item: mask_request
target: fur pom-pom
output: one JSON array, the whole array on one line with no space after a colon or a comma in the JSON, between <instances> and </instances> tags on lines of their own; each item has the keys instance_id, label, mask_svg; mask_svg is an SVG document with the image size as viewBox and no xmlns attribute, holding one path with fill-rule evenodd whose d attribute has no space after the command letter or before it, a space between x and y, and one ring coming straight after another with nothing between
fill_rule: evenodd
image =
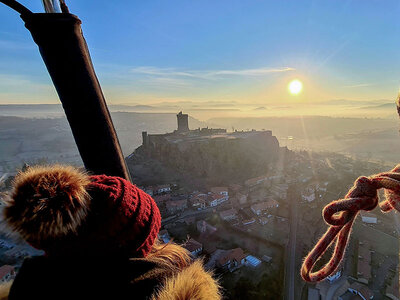
<instances>
[{"instance_id":1,"label":"fur pom-pom","mask_svg":"<svg viewBox=\"0 0 400 300\"><path fill-rule=\"evenodd\" d=\"M30 167L25 171L18 174L15 179L13 192L11 197L4 210L4 216L7 223L25 239L34 246L39 245L43 241L60 237L70 233L74 233L87 215L90 198L86 190L86 186L90 183L90 179L88 175L71 166L56 165L52 166L42 166Z\"/></svg>"}]
</instances>

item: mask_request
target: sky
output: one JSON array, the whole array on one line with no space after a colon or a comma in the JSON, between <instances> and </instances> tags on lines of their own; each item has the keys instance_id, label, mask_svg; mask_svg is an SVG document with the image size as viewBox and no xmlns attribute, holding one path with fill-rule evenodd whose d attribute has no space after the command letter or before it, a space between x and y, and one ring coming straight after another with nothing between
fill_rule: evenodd
<instances>
[{"instance_id":1,"label":"sky","mask_svg":"<svg viewBox=\"0 0 400 300\"><path fill-rule=\"evenodd\" d=\"M400 12L400 1L384 0L315 0L271 1L251 0L153 1L65 0L71 12L79 16L83 23L83 32L89 46L95 68L109 104L151 105L160 107L173 104L185 108L215 110L268 111L271 107L280 108L328 103L339 100L360 101L379 104L392 101L396 97L400 84L400 26L398 19ZM36 47L18 14L0 3L0 104L58 103L58 98ZM295 78L303 82L303 91L295 96L288 93L287 84ZM41 0L19 1L35 12L43 12Z\"/></svg>"}]
</instances>

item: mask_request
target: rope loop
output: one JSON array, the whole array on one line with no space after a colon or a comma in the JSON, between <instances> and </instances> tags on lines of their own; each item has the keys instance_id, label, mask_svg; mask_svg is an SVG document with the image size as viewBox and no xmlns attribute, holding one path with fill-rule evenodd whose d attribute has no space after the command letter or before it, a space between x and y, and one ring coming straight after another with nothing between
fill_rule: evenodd
<instances>
[{"instance_id":1,"label":"rope loop","mask_svg":"<svg viewBox=\"0 0 400 300\"><path fill-rule=\"evenodd\" d=\"M353 224L356 218L361 210L368 211L375 209L378 205L383 212L387 212L394 209L400 212L400 163L390 172L381 173L368 177L359 177L346 195L344 199L334 201L327 205L323 210L323 217L325 221L329 226L327 230L307 256L304 261L301 270L301 275L304 280L308 282L317 282L323 280L337 270L343 258L346 249ZM318 261L332 244L336 244L331 259L319 270L313 273L312 271ZM378 189L384 189L385 193L385 200L379 203Z\"/></svg>"}]
</instances>

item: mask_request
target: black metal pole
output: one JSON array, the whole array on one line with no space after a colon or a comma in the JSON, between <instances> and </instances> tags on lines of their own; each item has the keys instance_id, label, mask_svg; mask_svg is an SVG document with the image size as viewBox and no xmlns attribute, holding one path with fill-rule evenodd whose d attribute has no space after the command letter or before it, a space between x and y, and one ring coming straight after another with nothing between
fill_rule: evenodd
<instances>
[{"instance_id":1,"label":"black metal pole","mask_svg":"<svg viewBox=\"0 0 400 300\"><path fill-rule=\"evenodd\" d=\"M49 72L63 106L78 148L86 169L95 174L103 174L122 177L130 181L130 176L121 149L101 88L94 70L87 45L82 33L80 20L74 15L67 13L28 13L21 15L26 27L31 33L34 40L39 47L40 52Z\"/></svg>"}]
</instances>

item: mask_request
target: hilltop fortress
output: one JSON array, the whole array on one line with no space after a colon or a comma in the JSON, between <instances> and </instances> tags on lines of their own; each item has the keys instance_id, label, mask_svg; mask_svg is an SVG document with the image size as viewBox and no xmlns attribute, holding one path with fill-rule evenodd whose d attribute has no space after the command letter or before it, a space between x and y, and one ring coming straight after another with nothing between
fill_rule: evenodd
<instances>
[{"instance_id":1,"label":"hilltop fortress","mask_svg":"<svg viewBox=\"0 0 400 300\"><path fill-rule=\"evenodd\" d=\"M271 165L281 161L282 154L289 150L280 147L277 138L273 136L271 131L237 131L228 133L226 129L200 128L193 130L189 130L188 115L181 112L177 116L178 129L171 133L161 134L154 134L142 133L142 145L135 150L128 158L128 163L132 170L132 174L142 177L141 170L146 166L152 168L154 174L155 164L159 168L166 168L172 173L185 176L200 177L208 181L222 183L226 181L239 180L265 174ZM152 165L151 161L157 163Z\"/></svg>"}]
</instances>

